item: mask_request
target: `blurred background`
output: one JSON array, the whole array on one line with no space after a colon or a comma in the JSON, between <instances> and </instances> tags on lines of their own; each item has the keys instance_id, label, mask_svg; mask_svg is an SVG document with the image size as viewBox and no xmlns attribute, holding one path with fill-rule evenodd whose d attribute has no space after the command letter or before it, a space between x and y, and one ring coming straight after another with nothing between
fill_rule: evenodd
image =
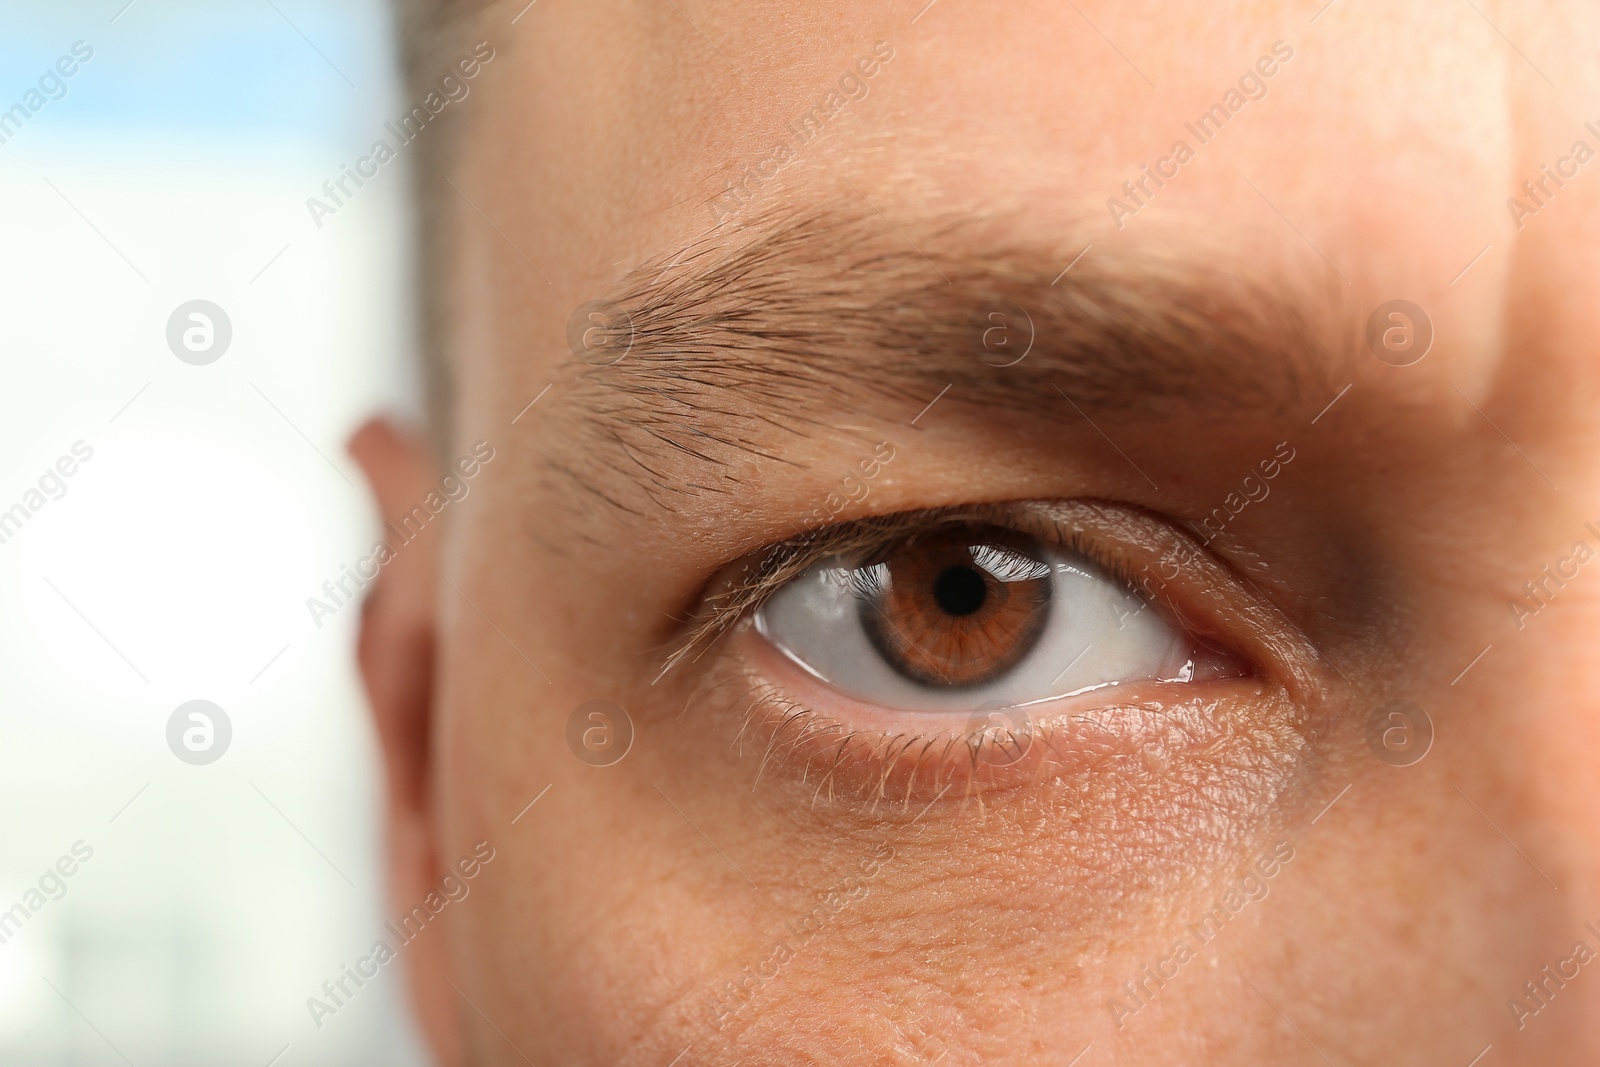
<instances>
[{"instance_id":1,"label":"blurred background","mask_svg":"<svg viewBox=\"0 0 1600 1067\"><path fill-rule=\"evenodd\" d=\"M383 925L378 763L352 658L357 606L314 621L305 601L367 552L378 526L344 440L375 409L415 413L404 150L318 226L305 202L373 145L400 107L387 8L376 0L5 1L0 7L0 354L7 370L0 403L0 881L0 1064L188 1065L425 1064L403 1002L403 956L318 1020L306 1003L372 947ZM168 729L178 707L199 699L221 711Z\"/></svg>"}]
</instances>

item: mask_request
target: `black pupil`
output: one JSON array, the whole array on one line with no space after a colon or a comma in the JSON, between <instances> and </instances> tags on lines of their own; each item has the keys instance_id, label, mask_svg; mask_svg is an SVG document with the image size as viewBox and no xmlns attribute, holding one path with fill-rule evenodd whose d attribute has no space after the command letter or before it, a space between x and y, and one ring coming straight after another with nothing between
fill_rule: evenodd
<instances>
[{"instance_id":1,"label":"black pupil","mask_svg":"<svg viewBox=\"0 0 1600 1067\"><path fill-rule=\"evenodd\" d=\"M987 598L987 589L984 576L974 568L965 566L952 566L943 571L934 582L933 593L935 601L942 610L953 616L967 616L979 610Z\"/></svg>"}]
</instances>

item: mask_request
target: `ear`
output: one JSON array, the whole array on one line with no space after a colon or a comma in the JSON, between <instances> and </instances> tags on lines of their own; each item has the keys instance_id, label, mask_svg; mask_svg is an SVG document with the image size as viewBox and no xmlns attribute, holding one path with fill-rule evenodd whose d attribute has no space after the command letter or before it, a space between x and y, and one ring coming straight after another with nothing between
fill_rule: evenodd
<instances>
[{"instance_id":1,"label":"ear","mask_svg":"<svg viewBox=\"0 0 1600 1067\"><path fill-rule=\"evenodd\" d=\"M423 441L380 418L364 424L349 441L348 450L361 466L374 493L383 524L382 540L388 550L363 604L358 657L386 767L391 915L402 916L425 897L442 876L433 814L432 725L439 531L434 523L420 524L410 516L438 481L438 468ZM454 1067L462 1062L457 1010L449 989L446 943L440 930L424 930L404 951L404 963L418 1020L442 1065Z\"/></svg>"}]
</instances>

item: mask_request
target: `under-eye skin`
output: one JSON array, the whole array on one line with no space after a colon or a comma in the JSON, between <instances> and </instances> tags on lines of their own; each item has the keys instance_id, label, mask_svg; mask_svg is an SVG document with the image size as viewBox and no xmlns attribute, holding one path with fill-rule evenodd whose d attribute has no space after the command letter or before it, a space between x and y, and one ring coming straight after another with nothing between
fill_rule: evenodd
<instances>
[{"instance_id":1,"label":"under-eye skin","mask_svg":"<svg viewBox=\"0 0 1600 1067\"><path fill-rule=\"evenodd\" d=\"M918 799L1013 787L1046 777L1068 776L1108 757L1174 758L1185 737L1202 746L1215 729L1240 735L1245 723L1280 741L1297 732L1317 692L1315 653L1288 621L1175 523L1139 509L1096 501L1015 503L939 509L840 524L764 550L723 570L704 599L690 644L707 680L703 690L741 751L758 759L758 775L793 777L833 796Z\"/></svg>"}]
</instances>

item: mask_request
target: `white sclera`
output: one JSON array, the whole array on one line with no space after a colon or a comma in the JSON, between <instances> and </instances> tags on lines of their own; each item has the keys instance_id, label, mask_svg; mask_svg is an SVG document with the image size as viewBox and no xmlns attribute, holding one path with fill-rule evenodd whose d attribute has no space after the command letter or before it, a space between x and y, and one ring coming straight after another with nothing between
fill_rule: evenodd
<instances>
[{"instance_id":1,"label":"white sclera","mask_svg":"<svg viewBox=\"0 0 1600 1067\"><path fill-rule=\"evenodd\" d=\"M1184 634L1145 601L1077 555L1042 549L1052 587L1046 624L1035 645L1007 673L984 685L957 687L928 686L901 675L879 653L860 622L860 601L850 577L853 567L836 559L818 562L770 598L756 613L756 628L773 645L809 673L850 696L882 707L916 711L959 711L981 706L1017 706L1122 682L1178 679L1190 668L1191 652Z\"/></svg>"}]
</instances>

